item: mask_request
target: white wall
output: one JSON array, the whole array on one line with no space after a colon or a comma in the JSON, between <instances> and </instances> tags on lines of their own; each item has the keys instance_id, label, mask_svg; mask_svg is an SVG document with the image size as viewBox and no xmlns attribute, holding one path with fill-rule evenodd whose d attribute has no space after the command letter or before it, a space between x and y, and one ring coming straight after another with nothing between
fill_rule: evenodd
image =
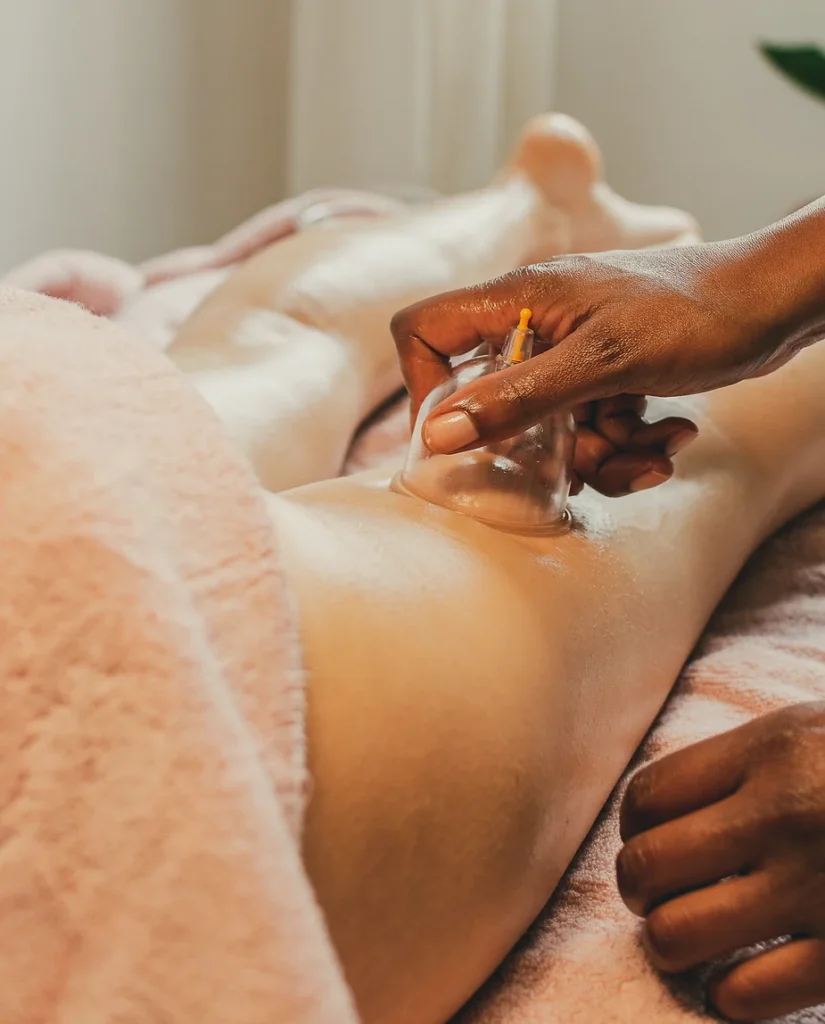
<instances>
[{"instance_id":1,"label":"white wall","mask_svg":"<svg viewBox=\"0 0 825 1024\"><path fill-rule=\"evenodd\" d=\"M793 206L825 193L825 105L796 90L766 64L754 48L757 41L821 43L825 47L825 0L560 0L556 104L590 126L605 151L610 182L633 199L682 205L698 216L709 238L739 234L781 216Z\"/></svg>"},{"instance_id":2,"label":"white wall","mask_svg":"<svg viewBox=\"0 0 825 1024\"><path fill-rule=\"evenodd\" d=\"M283 193L288 0L0 0L0 135L3 157L0 167L0 269L53 245L91 247L135 259L181 244L208 239Z\"/></svg>"}]
</instances>

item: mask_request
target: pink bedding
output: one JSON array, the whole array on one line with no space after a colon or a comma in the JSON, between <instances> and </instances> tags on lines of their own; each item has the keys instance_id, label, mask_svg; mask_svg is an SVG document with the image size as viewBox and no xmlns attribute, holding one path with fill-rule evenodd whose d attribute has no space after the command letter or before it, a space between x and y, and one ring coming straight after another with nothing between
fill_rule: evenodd
<instances>
[{"instance_id":1,"label":"pink bedding","mask_svg":"<svg viewBox=\"0 0 825 1024\"><path fill-rule=\"evenodd\" d=\"M181 847L163 851L173 859L165 883L152 890L137 887L134 900L147 899L158 919L138 933L138 946L127 943L128 956L102 940L104 924L128 925L124 899L107 892L96 905L80 899L81 913L74 921L74 935L93 925L92 940L79 959L69 957L71 930L64 935L67 976L72 984L78 975L89 986L85 995L113 991L136 965L150 964L154 973L139 976L147 985L145 992L128 993L129 999L146 998L156 982L163 987L176 973L165 966L164 928L171 928L177 942L171 949L196 964L215 963L239 1007L250 1005L252 1012L229 1014L229 995L222 1003L226 1016L204 1002L204 991L193 985L200 1003L187 1002L185 995L169 995L176 1012L154 1018L134 1012L134 1005L117 1020L222 1021L244 1024L248 1021L347 1021L351 1013L292 846L271 840L298 895L286 914L299 930L290 951L257 908L258 900L291 900L284 891L263 893L262 864L244 844L251 840L263 842L249 821L238 820L243 839L236 850L216 846L212 865L189 866L184 857L199 828L213 827L221 808L221 788L233 774L230 761L221 767L227 772L211 805L203 792L205 818L183 837ZM622 906L614 886L613 865L618 848L618 802L624 779L542 917L487 986L458 1017L455 1024L629 1024L648 1021L663 1024L709 1019L703 1008L701 974L666 982L647 966L639 945L637 921ZM769 542L754 558L718 612L638 756L637 765L690 742L737 725L752 716L787 703L825 698L825 507L810 512ZM11 281L24 287L74 299L127 325L159 348L167 343L176 326L227 271L232 262L298 228L302 212L320 200L315 196L274 207L214 247L188 251L136 268L92 254L61 254L40 259L9 276ZM217 638L235 658L212 657L198 704L185 710L197 727L228 728L209 716L236 684L225 674L234 666L242 672L244 659L220 605L221 588L213 586L204 592L205 610L185 612L212 620ZM240 909L253 915L235 934L205 950L206 961L199 960L203 943L185 909L195 908L198 923L206 924L222 911L238 922L238 908L218 892L211 893L205 915L190 901L200 883L234 885L225 873L230 863L252 875ZM372 466L404 449L408 425L403 401L388 404L362 431L351 450L346 472ZM224 541L228 553L235 544L245 574L251 571L249 555L238 538L237 525L260 524L242 472L216 437L215 473L234 479L246 510ZM291 782L276 814L281 830L295 829L295 778L300 776L300 744L292 733ZM250 1003L243 991L250 985L256 998L273 997L280 982L269 982L270 973L284 984L294 1009L275 1018L253 1012L264 1003ZM271 602L270 614L285 615L278 593L274 551L261 550L266 566L263 600ZM204 552L193 551L185 572L179 563L160 562L157 570L164 579L181 571L190 582L203 564ZM82 1017L56 1014L24 1017L6 1000L2 1021L75 1021ZM350 193L342 195L361 212L384 212L387 201ZM46 949L60 951L58 928L45 918L41 927ZM157 594L147 590L138 606L141 622L150 623ZM147 858L164 848L163 828L146 833ZM12 907L12 890L0 847L0 895ZM154 731L153 765L171 757L168 743ZM207 649L187 653L187 670L196 677ZM232 743L254 742L254 702L243 710L253 718L242 718L243 728L252 728L252 739L233 738ZM795 1016L795 1024L825 1022L825 1010ZM140 881L139 843L125 832L127 846L139 858L130 865ZM262 771L262 762L249 763L249 748L238 763L237 771ZM161 693L162 676L150 677L142 696ZM42 897L46 879L32 878L31 901ZM174 792L162 806L162 815L174 815ZM58 625L67 608L56 604L52 623ZM29 961L18 952L15 970L28 969ZM123 759L124 785L135 765ZM217 531L226 527L218 510L212 516ZM27 988L34 991L42 972L35 971ZM171 486L165 470L158 476L162 489ZM284 650L266 653L275 663L284 657ZM183 992L192 982L191 972L183 971ZM283 978L296 971L294 990ZM273 743L281 725L271 721ZM197 1005L201 1008L193 1017L182 1014ZM243 636L244 643L262 643L254 636ZM146 524L135 522L131 528L145 532ZM82 1016L84 1022L114 1017ZM28 739L20 734L21 758ZM61 572L75 571L71 565L60 564ZM282 636L288 635L289 623L284 619ZM0 986L0 1011L4 1009L4 994ZM170 772L185 769L168 762ZM49 507L64 513L59 501ZM25 923L25 907L16 914ZM255 533L265 548L264 533ZM237 959L244 949L249 960ZM72 985L61 980L62 992ZM93 824L93 804L87 810ZM49 914L59 914L54 902ZM217 832L228 842L226 830ZM158 956L151 952L158 941Z\"/></svg>"},{"instance_id":2,"label":"pink bedding","mask_svg":"<svg viewBox=\"0 0 825 1024\"><path fill-rule=\"evenodd\" d=\"M459 1017L455 1024L682 1024L710 1019L703 1007L702 971L667 982L649 968L639 945L637 922L621 903L614 882L613 866L619 849L618 806L627 778L635 768L670 751L738 725L755 716L787 704L825 699L825 506L818 507L774 537L753 558L715 616L678 683L666 707L542 917L477 999ZM824 1024L825 1007L784 1019L789 1024Z\"/></svg>"}]
</instances>

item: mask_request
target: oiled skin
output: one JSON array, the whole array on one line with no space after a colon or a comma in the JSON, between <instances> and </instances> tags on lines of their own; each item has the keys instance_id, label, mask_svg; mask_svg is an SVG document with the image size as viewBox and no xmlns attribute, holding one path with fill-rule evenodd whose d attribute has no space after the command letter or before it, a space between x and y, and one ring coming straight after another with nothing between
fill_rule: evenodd
<instances>
[{"instance_id":1,"label":"oiled skin","mask_svg":"<svg viewBox=\"0 0 825 1024\"><path fill-rule=\"evenodd\" d=\"M298 602L308 682L308 738L313 787L305 839L305 860L365 1021L419 1024L445 1020L488 975L547 899L657 711L719 599L751 551L772 529L825 494L825 346L820 345L773 375L691 401L686 411L700 423L700 437L679 461L676 478L659 488L613 502L590 491L574 502L576 526L567 536L537 540L506 535L390 491L381 474L323 483L271 498L269 504Z\"/></svg>"}]
</instances>

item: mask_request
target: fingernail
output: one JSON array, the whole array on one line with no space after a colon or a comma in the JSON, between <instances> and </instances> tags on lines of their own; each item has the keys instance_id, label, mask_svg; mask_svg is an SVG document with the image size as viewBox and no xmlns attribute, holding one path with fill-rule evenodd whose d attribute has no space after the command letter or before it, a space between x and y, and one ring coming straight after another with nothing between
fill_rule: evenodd
<instances>
[{"instance_id":1,"label":"fingernail","mask_svg":"<svg viewBox=\"0 0 825 1024\"><path fill-rule=\"evenodd\" d=\"M629 490L633 493L654 487L663 483L669 479L671 475L654 470L649 470L635 478L630 485Z\"/></svg>"},{"instance_id":2,"label":"fingernail","mask_svg":"<svg viewBox=\"0 0 825 1024\"><path fill-rule=\"evenodd\" d=\"M447 454L458 450L479 439L479 432L471 416L462 410L450 413L443 414L425 422L423 430L423 439L428 448L435 453Z\"/></svg>"},{"instance_id":3,"label":"fingernail","mask_svg":"<svg viewBox=\"0 0 825 1024\"><path fill-rule=\"evenodd\" d=\"M694 441L698 435L696 430L685 429L674 434L668 441L666 447L666 452L669 456L673 456L684 449Z\"/></svg>"}]
</instances>

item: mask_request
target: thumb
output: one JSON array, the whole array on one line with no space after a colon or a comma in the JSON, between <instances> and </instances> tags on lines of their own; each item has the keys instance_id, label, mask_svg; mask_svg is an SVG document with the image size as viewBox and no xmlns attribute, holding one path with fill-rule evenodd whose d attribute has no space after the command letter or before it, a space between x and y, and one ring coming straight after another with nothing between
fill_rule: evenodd
<instances>
[{"instance_id":1,"label":"thumb","mask_svg":"<svg viewBox=\"0 0 825 1024\"><path fill-rule=\"evenodd\" d=\"M482 377L461 389L431 411L423 427L423 440L434 453L443 454L476 447L510 437L528 428L550 413L583 403L614 396L625 392L636 393L624 360L618 357L615 344L602 341L594 330L585 325L572 333L555 347L519 365Z\"/></svg>"}]
</instances>

